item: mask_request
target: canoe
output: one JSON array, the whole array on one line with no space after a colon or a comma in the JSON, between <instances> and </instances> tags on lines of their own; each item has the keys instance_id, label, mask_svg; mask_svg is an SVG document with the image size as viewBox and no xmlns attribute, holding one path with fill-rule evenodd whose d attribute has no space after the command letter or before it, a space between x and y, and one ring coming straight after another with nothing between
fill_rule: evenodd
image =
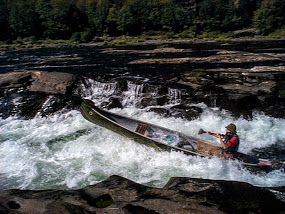
<instances>
[{"instance_id":1,"label":"canoe","mask_svg":"<svg viewBox=\"0 0 285 214\"><path fill-rule=\"evenodd\" d=\"M129 117L116 114L99 108L90 100L86 99L82 99L82 102L80 108L81 113L85 119L93 123L106 128L125 137L133 140L139 143L159 149L169 151L175 151L182 152L187 155L194 155L204 157L213 157L211 156L225 157L221 148L213 143L205 141L195 137L187 135L183 133L159 126L138 120ZM258 168L279 167L284 165L284 161L280 161L263 159L250 155L248 155L238 152L233 158L240 160L244 166Z\"/></svg>"}]
</instances>

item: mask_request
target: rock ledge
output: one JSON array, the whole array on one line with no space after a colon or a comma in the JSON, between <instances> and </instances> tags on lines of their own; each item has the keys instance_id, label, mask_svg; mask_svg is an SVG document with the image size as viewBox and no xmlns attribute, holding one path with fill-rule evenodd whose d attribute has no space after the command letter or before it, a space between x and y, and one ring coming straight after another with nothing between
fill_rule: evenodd
<instances>
[{"instance_id":1,"label":"rock ledge","mask_svg":"<svg viewBox=\"0 0 285 214\"><path fill-rule=\"evenodd\" d=\"M154 188L142 185L122 177L114 175L100 183L76 190L44 190L40 191L24 190L10 190L0 191L0 213L27 213L31 214L36 213L170 213L244 213L280 213L285 212L285 206L284 187L272 188L264 188L253 186L247 183L231 181L211 180L181 177L171 178L167 184L162 188Z\"/></svg>"}]
</instances>

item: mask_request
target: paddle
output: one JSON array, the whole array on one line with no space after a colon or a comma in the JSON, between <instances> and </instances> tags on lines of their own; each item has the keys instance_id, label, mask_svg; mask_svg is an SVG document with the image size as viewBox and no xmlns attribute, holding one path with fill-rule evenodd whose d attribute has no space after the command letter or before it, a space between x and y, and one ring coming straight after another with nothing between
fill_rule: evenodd
<instances>
[{"instance_id":1,"label":"paddle","mask_svg":"<svg viewBox=\"0 0 285 214\"><path fill-rule=\"evenodd\" d=\"M207 133L209 132L202 130L204 129L200 129L198 133L200 135L206 133L210 135L216 135L216 133L210 133L212 132Z\"/></svg>"}]
</instances>

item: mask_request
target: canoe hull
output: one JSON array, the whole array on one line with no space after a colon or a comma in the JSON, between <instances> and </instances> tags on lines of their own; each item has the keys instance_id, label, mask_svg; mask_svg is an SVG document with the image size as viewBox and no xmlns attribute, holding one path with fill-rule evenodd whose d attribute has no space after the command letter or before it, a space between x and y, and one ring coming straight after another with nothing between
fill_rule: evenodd
<instances>
[{"instance_id":1,"label":"canoe hull","mask_svg":"<svg viewBox=\"0 0 285 214\"><path fill-rule=\"evenodd\" d=\"M82 114L84 118L93 123L106 128L118 134L142 144L153 147L157 149L163 149L161 150L171 151L173 150L185 153L189 155L195 155L206 156L201 154L172 146L170 146L166 144L150 138L146 136L131 130L124 127L105 116L106 112L98 108L94 105L88 100L84 100L81 105L80 108Z\"/></svg>"}]
</instances>

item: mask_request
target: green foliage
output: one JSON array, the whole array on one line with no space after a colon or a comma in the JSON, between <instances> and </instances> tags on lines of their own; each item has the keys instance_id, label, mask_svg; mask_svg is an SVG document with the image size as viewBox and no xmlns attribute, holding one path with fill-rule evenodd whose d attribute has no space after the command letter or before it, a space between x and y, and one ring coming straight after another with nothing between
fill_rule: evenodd
<instances>
[{"instance_id":1,"label":"green foliage","mask_svg":"<svg viewBox=\"0 0 285 214\"><path fill-rule=\"evenodd\" d=\"M109 9L111 6L110 1L108 0L87 0L86 3L86 12L85 10L88 19L88 23L92 30L98 35L103 35L107 27L107 20Z\"/></svg>"},{"instance_id":2,"label":"green foliage","mask_svg":"<svg viewBox=\"0 0 285 214\"><path fill-rule=\"evenodd\" d=\"M93 38L93 34L91 30L89 29L84 29L86 30L82 32L80 36L80 41L83 42L90 42Z\"/></svg>"},{"instance_id":3,"label":"green foliage","mask_svg":"<svg viewBox=\"0 0 285 214\"><path fill-rule=\"evenodd\" d=\"M0 24L1 28L0 35L0 40L4 40L8 38L9 31L8 30L8 13L7 4L6 6L5 1L0 1Z\"/></svg>"},{"instance_id":4,"label":"green foliage","mask_svg":"<svg viewBox=\"0 0 285 214\"><path fill-rule=\"evenodd\" d=\"M73 12L72 9L72 1L60 0L53 0L49 1L43 0L39 0L37 6L37 12L39 13L43 29L43 36L46 37L53 39L66 38L70 37L71 31L71 22L72 20L70 16Z\"/></svg>"},{"instance_id":5,"label":"green foliage","mask_svg":"<svg viewBox=\"0 0 285 214\"><path fill-rule=\"evenodd\" d=\"M273 33L268 34L268 37L271 38L285 38L285 27L281 28L283 29L278 29L278 30L271 32Z\"/></svg>"},{"instance_id":6,"label":"green foliage","mask_svg":"<svg viewBox=\"0 0 285 214\"><path fill-rule=\"evenodd\" d=\"M203 30L214 31L219 30L225 32L231 30L235 30L245 28L251 26L251 20L253 15L253 11L256 9L258 1L256 0L202 0L198 7L198 12L195 22L200 25Z\"/></svg>"},{"instance_id":7,"label":"green foliage","mask_svg":"<svg viewBox=\"0 0 285 214\"><path fill-rule=\"evenodd\" d=\"M21 38L33 36L38 38L59 39L69 39L80 42L88 42L95 36L137 36L144 35L144 38L139 37L138 41L156 38L158 34L162 35L162 38L167 39L186 38L184 39L207 38L212 38L218 40L228 39L227 32L253 27L259 28L264 35L277 30L284 28L285 18L285 7L284 0L209 0L193 1L171 0L56 0L2 0L0 3L0 40Z\"/></svg>"},{"instance_id":8,"label":"green foliage","mask_svg":"<svg viewBox=\"0 0 285 214\"><path fill-rule=\"evenodd\" d=\"M70 39L72 41L77 42L81 42L81 39L80 32L77 32L73 33Z\"/></svg>"},{"instance_id":9,"label":"green foliage","mask_svg":"<svg viewBox=\"0 0 285 214\"><path fill-rule=\"evenodd\" d=\"M39 20L38 22L38 17L35 10L36 2L37 1L14 0L10 0L12 1L8 1L7 6L9 13L8 19L9 23L9 26L13 37L17 37L19 36L24 37L33 35L37 35L37 31Z\"/></svg>"},{"instance_id":10,"label":"green foliage","mask_svg":"<svg viewBox=\"0 0 285 214\"><path fill-rule=\"evenodd\" d=\"M284 0L263 0L261 5L259 9L255 11L254 18L254 24L263 34L267 34L274 31L274 30L279 29L283 27L285 27L285 4Z\"/></svg>"}]
</instances>

